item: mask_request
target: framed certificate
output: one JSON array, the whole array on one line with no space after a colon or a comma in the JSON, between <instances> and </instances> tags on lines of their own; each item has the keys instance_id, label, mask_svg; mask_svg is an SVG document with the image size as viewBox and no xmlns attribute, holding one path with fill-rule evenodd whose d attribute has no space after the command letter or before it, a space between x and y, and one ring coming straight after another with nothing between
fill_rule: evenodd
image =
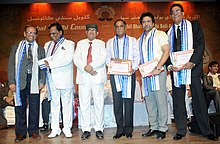
<instances>
[{"instance_id":1,"label":"framed certificate","mask_svg":"<svg viewBox=\"0 0 220 144\"><path fill-rule=\"evenodd\" d=\"M181 67L188 62L189 62L190 59L193 53L194 49L189 49L191 50L182 51L174 52L171 54L172 58L171 58L173 62L173 65L177 67Z\"/></svg>"},{"instance_id":2,"label":"framed certificate","mask_svg":"<svg viewBox=\"0 0 220 144\"><path fill-rule=\"evenodd\" d=\"M140 74L141 72L142 77L148 77L152 76L151 71L157 66L158 62L158 61L159 60L155 59L151 61L150 61L138 66L139 68ZM161 67L161 71L164 71L164 67Z\"/></svg>"},{"instance_id":3,"label":"framed certificate","mask_svg":"<svg viewBox=\"0 0 220 144\"><path fill-rule=\"evenodd\" d=\"M110 64L108 70L108 74L123 75L131 75L131 71L132 61L130 60L124 60L120 63L118 63L114 61L110 61Z\"/></svg>"}]
</instances>

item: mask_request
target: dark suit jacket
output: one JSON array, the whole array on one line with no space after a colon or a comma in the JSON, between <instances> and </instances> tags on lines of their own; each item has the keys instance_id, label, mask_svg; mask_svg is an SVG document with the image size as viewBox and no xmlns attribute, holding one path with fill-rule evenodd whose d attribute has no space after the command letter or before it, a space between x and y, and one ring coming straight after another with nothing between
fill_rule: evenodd
<instances>
[{"instance_id":1,"label":"dark suit jacket","mask_svg":"<svg viewBox=\"0 0 220 144\"><path fill-rule=\"evenodd\" d=\"M16 75L15 68L15 57L18 46L18 43L17 45L13 45L11 48L10 57L9 55L8 72L8 77L9 85L12 84L16 84L15 73ZM26 86L27 70L27 56L25 53L23 60L20 75L20 90L23 90ZM39 71L38 80L39 84L43 84L44 85L46 81L46 71L42 70L39 67ZM38 60L45 58L45 52L43 47L39 46L38 47Z\"/></svg>"},{"instance_id":2,"label":"dark suit jacket","mask_svg":"<svg viewBox=\"0 0 220 144\"><path fill-rule=\"evenodd\" d=\"M191 21L192 25L193 37L193 47L194 51L192 56L190 60L190 62L192 62L196 64L195 67L192 68L192 77L201 77L203 73L203 54L205 46L205 43L203 31L200 25L199 21ZM169 57L166 63L167 66L171 64L170 58Z\"/></svg>"}]
</instances>

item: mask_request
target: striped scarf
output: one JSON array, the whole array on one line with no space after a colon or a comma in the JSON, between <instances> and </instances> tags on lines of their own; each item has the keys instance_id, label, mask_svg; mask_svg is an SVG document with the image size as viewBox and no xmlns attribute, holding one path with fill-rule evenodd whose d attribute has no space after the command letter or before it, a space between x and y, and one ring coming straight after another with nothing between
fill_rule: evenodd
<instances>
[{"instance_id":1,"label":"striped scarf","mask_svg":"<svg viewBox=\"0 0 220 144\"><path fill-rule=\"evenodd\" d=\"M22 65L22 60L23 62L24 55L26 51L26 44L25 40L22 40L19 44L17 51L18 51L18 57L17 59L18 61L16 65L16 87L15 102L15 106L22 106L22 104L20 94L20 73Z\"/></svg>"},{"instance_id":2,"label":"striped scarf","mask_svg":"<svg viewBox=\"0 0 220 144\"><path fill-rule=\"evenodd\" d=\"M146 35L146 30L141 36L139 46L140 50L140 54L141 64L143 64L147 62L152 61L154 58L154 37L157 30L158 29L154 28L149 32L148 36L147 36ZM142 78L144 88L143 93L144 96L149 96L148 87L148 83L147 81L149 78L150 82L150 89L151 91L155 91L160 89L159 86L159 76L157 75L155 76ZM145 48L143 45L144 37L146 36L146 43ZM143 56L147 55L147 58Z\"/></svg>"},{"instance_id":3,"label":"striped scarf","mask_svg":"<svg viewBox=\"0 0 220 144\"><path fill-rule=\"evenodd\" d=\"M114 75L116 86L117 92L122 91L122 98L131 98L131 76L123 75ZM129 37L125 34L124 38L123 47L123 55L121 59L126 60L130 59L129 58ZM119 52L118 35L116 35L113 42L114 58L120 58L119 53Z\"/></svg>"},{"instance_id":4,"label":"striped scarf","mask_svg":"<svg viewBox=\"0 0 220 144\"><path fill-rule=\"evenodd\" d=\"M189 50L193 48L193 42L192 27L191 23L188 20L184 19L183 18L181 25L181 51ZM184 69L178 72L173 72L174 80L174 84L176 87L180 87L180 85L191 84L191 69ZM173 23L173 26L169 29L168 34L170 46L171 47L170 56L172 64L174 64L172 56L172 52L174 52L174 46L175 30L175 26Z\"/></svg>"},{"instance_id":5,"label":"striped scarf","mask_svg":"<svg viewBox=\"0 0 220 144\"><path fill-rule=\"evenodd\" d=\"M15 70L16 88L16 92L14 93L15 97L15 106L22 106L22 104L20 96L20 80L21 70L23 62L24 55L26 54L26 40L21 40L16 51L15 58ZM31 82L30 93L39 93L38 84L38 67L37 63L38 59L38 55L37 51L38 49L38 45L35 40L33 43L33 50L32 48L33 58L32 75Z\"/></svg>"},{"instance_id":6,"label":"striped scarf","mask_svg":"<svg viewBox=\"0 0 220 144\"><path fill-rule=\"evenodd\" d=\"M59 47L65 40L66 39L62 36L61 36L57 43L56 43L53 41L50 42L47 49L46 56L47 57L51 57L53 49L54 45L56 44L54 52L53 53L55 53ZM48 100L52 100L51 89L50 83L51 75L49 79L50 71L49 73L49 68L47 68L46 78L47 82L48 90L49 93Z\"/></svg>"}]
</instances>

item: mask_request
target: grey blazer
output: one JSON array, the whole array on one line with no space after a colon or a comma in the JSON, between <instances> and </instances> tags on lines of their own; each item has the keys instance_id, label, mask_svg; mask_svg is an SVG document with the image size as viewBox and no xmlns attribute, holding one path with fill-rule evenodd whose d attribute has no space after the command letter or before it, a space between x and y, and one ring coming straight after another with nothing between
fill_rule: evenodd
<instances>
[{"instance_id":1,"label":"grey blazer","mask_svg":"<svg viewBox=\"0 0 220 144\"><path fill-rule=\"evenodd\" d=\"M8 77L9 85L12 84L16 84L15 73L16 75L15 68L15 55L18 47L18 43L17 45L13 45L11 48L10 57L9 55L8 70ZM26 85L27 71L27 55L25 54L23 59L20 74L20 90L21 90L25 89ZM45 85L46 79L46 71L42 70L39 67L38 82L40 84L41 84ZM38 47L38 60L45 58L45 52L43 47L39 46Z\"/></svg>"}]
</instances>

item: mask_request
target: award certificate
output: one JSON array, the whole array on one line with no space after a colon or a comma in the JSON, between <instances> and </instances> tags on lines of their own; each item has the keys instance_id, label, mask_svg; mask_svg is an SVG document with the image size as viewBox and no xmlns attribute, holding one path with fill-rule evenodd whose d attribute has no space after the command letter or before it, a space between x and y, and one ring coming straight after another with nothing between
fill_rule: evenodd
<instances>
[{"instance_id":1,"label":"award certificate","mask_svg":"<svg viewBox=\"0 0 220 144\"><path fill-rule=\"evenodd\" d=\"M158 62L158 61L159 60L155 59L154 60L147 62L141 65L139 65L139 70L143 78L144 77L148 77L152 76L151 71L157 66ZM165 70L164 69L164 67L161 67L161 71Z\"/></svg>"},{"instance_id":2,"label":"award certificate","mask_svg":"<svg viewBox=\"0 0 220 144\"><path fill-rule=\"evenodd\" d=\"M131 75L131 71L132 61L130 60L124 60L120 63L116 63L118 62L112 61L111 60L110 65L108 69L108 74L123 75Z\"/></svg>"},{"instance_id":3,"label":"award certificate","mask_svg":"<svg viewBox=\"0 0 220 144\"><path fill-rule=\"evenodd\" d=\"M189 62L190 59L193 53L194 49L189 49L191 50L182 51L174 52L171 54L172 58L171 58L173 61L173 65L177 67L181 67L188 62Z\"/></svg>"}]
</instances>

